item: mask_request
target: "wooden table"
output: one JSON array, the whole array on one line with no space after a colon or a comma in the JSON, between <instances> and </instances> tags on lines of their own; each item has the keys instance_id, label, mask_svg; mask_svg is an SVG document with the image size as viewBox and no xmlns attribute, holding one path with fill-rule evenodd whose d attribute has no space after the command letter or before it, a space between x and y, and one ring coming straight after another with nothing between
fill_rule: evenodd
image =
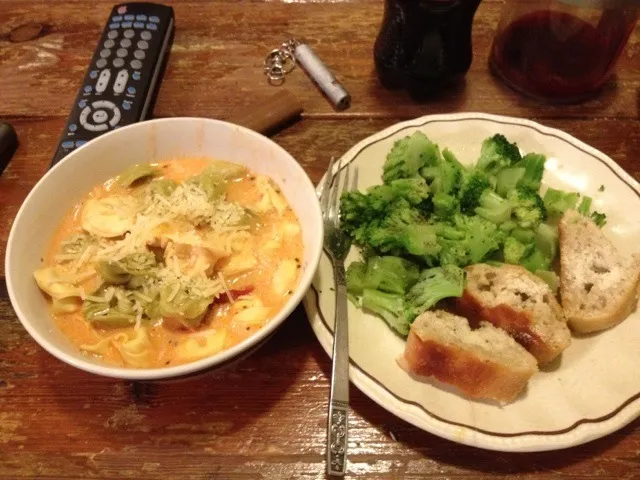
<instances>
[{"instance_id":1,"label":"wooden table","mask_svg":"<svg viewBox=\"0 0 640 480\"><path fill-rule=\"evenodd\" d=\"M313 335L301 306L267 345L235 369L200 379L167 384L110 380L78 371L44 352L22 328L11 307L3 280L0 285L0 478L115 478L252 479L323 478L326 406L331 363ZM314 181L318 181L331 155L338 156L361 139L400 120L438 112L477 111L525 117L562 129L610 155L635 177L640 178L640 93L640 47L636 31L620 61L618 78L596 99L575 106L547 106L518 96L500 85L487 71L487 56L501 3L487 0L480 5L474 27L475 59L464 87L425 104L414 103L405 93L385 91L377 83L372 64L372 44L381 21L382 0L251 2L185 0L174 3L178 31L155 110L155 117L192 116L223 118L272 92L261 71L263 55L291 35L306 39L338 76L353 96L352 108L337 114L299 69L291 74L285 84L300 98L306 110L302 120L273 138L299 160ZM0 258L4 253L12 219L29 190L46 170L85 69L113 1L3 0L0 6L0 117L15 125L21 146L0 182ZM640 479L640 421L605 438L567 451L531 454L501 454L458 445L419 430L386 412L354 388L352 394L349 478L441 478L474 479L489 477ZM35 22L36 39L17 39L14 28Z\"/></svg>"}]
</instances>

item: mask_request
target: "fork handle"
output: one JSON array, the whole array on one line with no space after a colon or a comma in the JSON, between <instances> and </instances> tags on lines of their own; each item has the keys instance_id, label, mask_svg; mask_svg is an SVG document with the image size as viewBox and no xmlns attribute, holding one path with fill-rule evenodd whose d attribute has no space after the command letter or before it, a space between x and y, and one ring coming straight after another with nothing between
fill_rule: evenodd
<instances>
[{"instance_id":1,"label":"fork handle","mask_svg":"<svg viewBox=\"0 0 640 480\"><path fill-rule=\"evenodd\" d=\"M335 314L332 373L327 437L327 474L344 476L346 470L347 454L349 395L349 356L347 310L347 295L344 263L336 261L334 265L334 274L336 290L335 301Z\"/></svg>"}]
</instances>

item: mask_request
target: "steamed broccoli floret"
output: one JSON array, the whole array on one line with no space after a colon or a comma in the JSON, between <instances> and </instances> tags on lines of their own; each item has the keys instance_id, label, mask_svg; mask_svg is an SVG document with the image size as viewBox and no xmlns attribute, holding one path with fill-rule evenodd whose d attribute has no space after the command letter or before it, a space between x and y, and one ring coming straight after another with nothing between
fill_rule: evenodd
<instances>
[{"instance_id":1,"label":"steamed broccoli floret","mask_svg":"<svg viewBox=\"0 0 640 480\"><path fill-rule=\"evenodd\" d=\"M435 194L432 199L433 205L433 212L438 218L445 219L452 217L455 214L459 212L460 206L458 199L454 196L447 194L441 193Z\"/></svg>"},{"instance_id":2,"label":"steamed broccoli floret","mask_svg":"<svg viewBox=\"0 0 640 480\"><path fill-rule=\"evenodd\" d=\"M587 196L584 196L577 209L577 212L585 216L589 216L589 214L592 202L592 198Z\"/></svg>"},{"instance_id":3,"label":"steamed broccoli floret","mask_svg":"<svg viewBox=\"0 0 640 480\"><path fill-rule=\"evenodd\" d=\"M524 168L525 172L518 184L529 187L537 191L540 187L544 171L546 161L546 157L542 154L530 153L523 157L521 161L516 164L515 167Z\"/></svg>"},{"instance_id":4,"label":"steamed broccoli floret","mask_svg":"<svg viewBox=\"0 0 640 480\"><path fill-rule=\"evenodd\" d=\"M496 192L505 198L511 190L515 189L525 174L526 169L521 167L513 167L502 170L497 176L496 183Z\"/></svg>"},{"instance_id":5,"label":"steamed broccoli floret","mask_svg":"<svg viewBox=\"0 0 640 480\"><path fill-rule=\"evenodd\" d=\"M483 174L476 171L470 174L465 177L459 194L461 212L467 214L472 215L480 204L480 200L482 195L486 189L490 188L490 184L487 178Z\"/></svg>"},{"instance_id":6,"label":"steamed broccoli floret","mask_svg":"<svg viewBox=\"0 0 640 480\"><path fill-rule=\"evenodd\" d=\"M341 230L352 238L356 244L365 244L367 240L367 230L370 224L381 217L383 213L374 209L371 200L369 196L358 191L346 192L342 195L340 205L340 226Z\"/></svg>"},{"instance_id":7,"label":"steamed broccoli floret","mask_svg":"<svg viewBox=\"0 0 640 480\"><path fill-rule=\"evenodd\" d=\"M420 278L416 284L411 288L406 296L406 307L412 315L411 322L419 315L431 308L439 301L445 298L454 297L459 297L463 294L465 277L462 269L453 265L446 265L425 270L421 273Z\"/></svg>"},{"instance_id":8,"label":"steamed broccoli floret","mask_svg":"<svg viewBox=\"0 0 640 480\"><path fill-rule=\"evenodd\" d=\"M514 219L521 228L535 228L547 218L546 209L542 200L537 191L525 186L519 186L508 194L508 199L513 207Z\"/></svg>"},{"instance_id":9,"label":"steamed broccoli floret","mask_svg":"<svg viewBox=\"0 0 640 480\"><path fill-rule=\"evenodd\" d=\"M389 256L377 256L369 259L366 266L365 277L363 283L363 288L376 289L391 293L403 294L412 286L416 283L419 277L419 267L412 262L401 257Z\"/></svg>"},{"instance_id":10,"label":"steamed broccoli floret","mask_svg":"<svg viewBox=\"0 0 640 480\"><path fill-rule=\"evenodd\" d=\"M362 298L362 307L380 316L395 330L401 335L405 336L408 335L411 323L415 318L406 307L404 295L384 292L372 289L365 289Z\"/></svg>"},{"instance_id":11,"label":"steamed broccoli floret","mask_svg":"<svg viewBox=\"0 0 640 480\"><path fill-rule=\"evenodd\" d=\"M481 149L480 157L476 165L477 169L489 175L495 175L505 168L511 167L521 160L522 158L517 145L508 141L504 135L497 134L484 140Z\"/></svg>"},{"instance_id":12,"label":"steamed broccoli floret","mask_svg":"<svg viewBox=\"0 0 640 480\"><path fill-rule=\"evenodd\" d=\"M437 254L439 247L436 242L435 228L427 223L418 210L410 206L406 200L400 199L390 208L387 216L379 223L367 229L366 242L383 253L394 252L403 252L427 259Z\"/></svg>"},{"instance_id":13,"label":"steamed broccoli floret","mask_svg":"<svg viewBox=\"0 0 640 480\"><path fill-rule=\"evenodd\" d=\"M607 222L606 218L606 214L595 211L593 211L590 216L590 217L599 228L603 227L606 223Z\"/></svg>"},{"instance_id":14,"label":"steamed broccoli floret","mask_svg":"<svg viewBox=\"0 0 640 480\"><path fill-rule=\"evenodd\" d=\"M394 180L389 183L388 188L390 188L394 198L404 198L413 205L419 205L429 197L429 187L424 179L420 177L413 177L415 178L400 179Z\"/></svg>"},{"instance_id":15,"label":"steamed broccoli floret","mask_svg":"<svg viewBox=\"0 0 640 480\"><path fill-rule=\"evenodd\" d=\"M418 175L419 170L430 162L434 162L439 155L437 146L428 139L423 133L416 131L415 133L396 141L393 147L387 156L386 161L383 167L383 181L387 183L393 180L404 178L410 178Z\"/></svg>"},{"instance_id":16,"label":"steamed broccoli floret","mask_svg":"<svg viewBox=\"0 0 640 480\"><path fill-rule=\"evenodd\" d=\"M520 241L514 237L511 236L506 238L503 248L503 254L504 262L510 264L520 264L521 261L532 253L535 247L534 243L525 243Z\"/></svg>"},{"instance_id":17,"label":"steamed broccoli floret","mask_svg":"<svg viewBox=\"0 0 640 480\"><path fill-rule=\"evenodd\" d=\"M462 267L483 261L490 254L501 247L505 234L496 227L496 225L478 216L455 215L451 222L441 222L436 224L438 243L441 247L438 258L442 265L451 264Z\"/></svg>"},{"instance_id":18,"label":"steamed broccoli floret","mask_svg":"<svg viewBox=\"0 0 640 480\"><path fill-rule=\"evenodd\" d=\"M549 270L551 262L549 258L537 247L534 247L533 251L526 257L521 260L520 263L523 267L532 272L543 270Z\"/></svg>"},{"instance_id":19,"label":"steamed broccoli floret","mask_svg":"<svg viewBox=\"0 0 640 480\"><path fill-rule=\"evenodd\" d=\"M439 193L448 194L457 192L461 182L463 173L466 170L449 150L445 149L435 166L427 167L422 171L431 181L430 187L435 194Z\"/></svg>"},{"instance_id":20,"label":"steamed broccoli floret","mask_svg":"<svg viewBox=\"0 0 640 480\"><path fill-rule=\"evenodd\" d=\"M537 229L535 239L535 243L537 247L548 259L550 263L555 259L558 247L558 231L557 227L542 222Z\"/></svg>"},{"instance_id":21,"label":"steamed broccoli floret","mask_svg":"<svg viewBox=\"0 0 640 480\"><path fill-rule=\"evenodd\" d=\"M349 265L346 271L346 276L347 292L354 295L358 296L362 295L365 286L367 267L366 262L356 261Z\"/></svg>"},{"instance_id":22,"label":"steamed broccoli floret","mask_svg":"<svg viewBox=\"0 0 640 480\"><path fill-rule=\"evenodd\" d=\"M543 201L549 215L556 216L562 215L566 210L575 208L580 194L573 192L565 192L557 189L549 188L545 193Z\"/></svg>"},{"instance_id":23,"label":"steamed broccoli floret","mask_svg":"<svg viewBox=\"0 0 640 480\"><path fill-rule=\"evenodd\" d=\"M512 207L509 201L508 201L490 189L486 189L481 196L479 203L480 206L475 209L476 214L496 224L501 224L511 219Z\"/></svg>"}]
</instances>

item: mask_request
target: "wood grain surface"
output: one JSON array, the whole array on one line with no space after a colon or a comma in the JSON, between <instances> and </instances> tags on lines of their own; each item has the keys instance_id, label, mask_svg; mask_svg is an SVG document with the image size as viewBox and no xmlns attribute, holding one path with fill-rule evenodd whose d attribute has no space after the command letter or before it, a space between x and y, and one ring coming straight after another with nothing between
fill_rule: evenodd
<instances>
[{"instance_id":1,"label":"wood grain surface","mask_svg":"<svg viewBox=\"0 0 640 480\"><path fill-rule=\"evenodd\" d=\"M10 306L4 282L0 277L0 478L281 479L324 478L324 445L330 362L314 337L301 306L296 310L270 342L253 356L228 370L183 381L160 383L118 381L87 374L67 366L42 350L23 329ZM485 0L477 12L473 35L475 59L464 85L428 102L416 103L401 91L389 91L379 87L373 70L372 45L382 16L382 0L257 1L189 0L170 2L175 9L177 29L170 60L153 116L200 116L224 119L273 92L260 68L265 54L291 35L307 40L353 96L352 107L336 113L303 72L295 69L285 82L304 107L303 120L272 137L299 160L314 181L319 180L331 156L339 156L361 139L400 120L432 113L477 111L530 118L564 130L609 155L640 180L640 42L636 31L621 58L617 75L598 97L576 106L550 106L517 96L489 74L486 60L502 3ZM0 118L15 125L21 146L0 180L0 257L4 256L10 225L23 199L47 168L73 100L113 1L1 0L0 5ZM532 479L640 479L640 422L636 421L608 437L564 451L529 454L504 454L461 446L416 429L383 409L353 388L349 478L441 478L466 480L497 477Z\"/></svg>"}]
</instances>

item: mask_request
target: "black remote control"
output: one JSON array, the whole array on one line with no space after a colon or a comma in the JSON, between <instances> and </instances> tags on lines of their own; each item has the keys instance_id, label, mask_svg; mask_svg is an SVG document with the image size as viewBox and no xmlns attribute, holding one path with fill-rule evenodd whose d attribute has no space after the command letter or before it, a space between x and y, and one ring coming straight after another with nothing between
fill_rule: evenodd
<instances>
[{"instance_id":1,"label":"black remote control","mask_svg":"<svg viewBox=\"0 0 640 480\"><path fill-rule=\"evenodd\" d=\"M120 127L146 119L150 117L170 48L174 30L174 15L172 7L151 3L126 3L115 6L112 10L90 64L52 161L52 166L72 151L97 136Z\"/></svg>"}]
</instances>

